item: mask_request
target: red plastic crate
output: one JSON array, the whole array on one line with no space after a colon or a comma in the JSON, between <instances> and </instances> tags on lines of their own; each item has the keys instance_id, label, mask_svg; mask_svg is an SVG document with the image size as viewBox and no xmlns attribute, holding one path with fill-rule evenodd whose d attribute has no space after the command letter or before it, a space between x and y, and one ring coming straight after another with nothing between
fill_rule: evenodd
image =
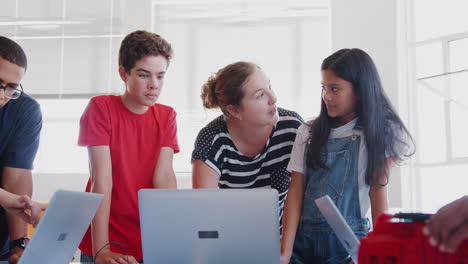
<instances>
[{"instance_id":1,"label":"red plastic crate","mask_svg":"<svg viewBox=\"0 0 468 264\"><path fill-rule=\"evenodd\" d=\"M378 217L374 230L365 237L361 239L358 255L358 264L415 264L419 263L430 264L468 264L468 239L461 244L455 253L451 254L442 252L437 248L430 245L427 237L422 234L422 229L426 222L391 222L392 215L387 214L383 214Z\"/></svg>"}]
</instances>

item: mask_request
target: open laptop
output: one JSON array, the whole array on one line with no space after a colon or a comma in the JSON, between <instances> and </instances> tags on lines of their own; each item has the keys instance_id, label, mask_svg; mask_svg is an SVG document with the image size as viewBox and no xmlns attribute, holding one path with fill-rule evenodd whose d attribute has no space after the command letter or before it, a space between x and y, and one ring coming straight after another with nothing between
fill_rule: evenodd
<instances>
[{"instance_id":1,"label":"open laptop","mask_svg":"<svg viewBox=\"0 0 468 264\"><path fill-rule=\"evenodd\" d=\"M343 246L346 250L352 259L355 264L357 264L357 255L360 242L335 205L329 196L325 195L315 200L317 206L326 220L333 230Z\"/></svg>"},{"instance_id":2,"label":"open laptop","mask_svg":"<svg viewBox=\"0 0 468 264\"><path fill-rule=\"evenodd\" d=\"M278 264L280 260L280 243L278 205L278 194L276 190L268 189L237 189L209 190L205 189L191 190L170 190L144 189L139 191L139 204L144 262L148 263L171 264L175 263L226 264Z\"/></svg>"},{"instance_id":3,"label":"open laptop","mask_svg":"<svg viewBox=\"0 0 468 264\"><path fill-rule=\"evenodd\" d=\"M20 259L19 264L33 264L37 263L58 264L62 264L69 263L72 258L90 223L95 214L100 203L103 198L102 194L80 192L63 190L58 190L53 195L46 210L31 239L24 251Z\"/></svg>"}]
</instances>

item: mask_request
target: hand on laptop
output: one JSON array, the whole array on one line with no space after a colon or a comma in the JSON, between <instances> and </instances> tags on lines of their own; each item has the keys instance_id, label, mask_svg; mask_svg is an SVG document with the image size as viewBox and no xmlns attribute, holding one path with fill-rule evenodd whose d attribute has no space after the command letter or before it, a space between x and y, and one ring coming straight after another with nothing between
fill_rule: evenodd
<instances>
[{"instance_id":1,"label":"hand on laptop","mask_svg":"<svg viewBox=\"0 0 468 264\"><path fill-rule=\"evenodd\" d=\"M4 195L1 203L5 210L11 214L18 216L26 222L32 224L36 226L40 219L40 215L41 211L45 210L47 206L38 203L33 201L26 195L21 196L11 193L4 191Z\"/></svg>"},{"instance_id":2,"label":"hand on laptop","mask_svg":"<svg viewBox=\"0 0 468 264\"><path fill-rule=\"evenodd\" d=\"M97 256L94 263L99 264L138 264L138 263L133 256L128 256L121 254L112 252L110 249L103 249ZM128 258L128 263L127 261Z\"/></svg>"},{"instance_id":3,"label":"hand on laptop","mask_svg":"<svg viewBox=\"0 0 468 264\"><path fill-rule=\"evenodd\" d=\"M450 203L443 207L434 215L433 215L423 231L424 235L430 236L429 241L433 246L439 246L440 250L444 252L454 252L462 241L468 238L468 195L466 195L461 198Z\"/></svg>"}]
</instances>

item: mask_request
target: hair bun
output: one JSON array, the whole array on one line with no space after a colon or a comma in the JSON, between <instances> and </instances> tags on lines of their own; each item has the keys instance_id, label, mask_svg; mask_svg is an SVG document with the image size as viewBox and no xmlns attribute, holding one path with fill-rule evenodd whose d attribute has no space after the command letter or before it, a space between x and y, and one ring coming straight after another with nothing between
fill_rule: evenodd
<instances>
[{"instance_id":1,"label":"hair bun","mask_svg":"<svg viewBox=\"0 0 468 264\"><path fill-rule=\"evenodd\" d=\"M208 109L215 108L219 107L218 102L218 100L216 94L216 83L217 79L215 74L212 74L204 84L203 83L201 97L204 107Z\"/></svg>"}]
</instances>

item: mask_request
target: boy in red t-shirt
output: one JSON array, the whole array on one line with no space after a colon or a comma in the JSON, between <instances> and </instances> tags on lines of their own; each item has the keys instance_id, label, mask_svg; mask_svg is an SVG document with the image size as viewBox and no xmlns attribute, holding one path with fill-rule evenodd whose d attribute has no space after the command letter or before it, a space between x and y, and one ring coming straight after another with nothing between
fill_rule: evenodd
<instances>
[{"instance_id":1,"label":"boy in red t-shirt","mask_svg":"<svg viewBox=\"0 0 468 264\"><path fill-rule=\"evenodd\" d=\"M96 263L127 263L126 252L130 263L137 263L142 260L142 251L137 191L143 188L176 188L176 180L172 165L173 161L173 154L179 152L176 134L176 112L170 107L156 103L162 88L166 71L173 52L170 44L158 35L144 31L135 31L126 36L122 42L119 53L119 74L125 85L125 92L119 96L109 95L97 96L91 99L80 121L79 145L88 147L90 175L86 191L104 194L104 199L79 247L82 252L81 262L93 262L92 256L96 257ZM108 242L116 242L121 245L112 243L108 246Z\"/></svg>"}]
</instances>

